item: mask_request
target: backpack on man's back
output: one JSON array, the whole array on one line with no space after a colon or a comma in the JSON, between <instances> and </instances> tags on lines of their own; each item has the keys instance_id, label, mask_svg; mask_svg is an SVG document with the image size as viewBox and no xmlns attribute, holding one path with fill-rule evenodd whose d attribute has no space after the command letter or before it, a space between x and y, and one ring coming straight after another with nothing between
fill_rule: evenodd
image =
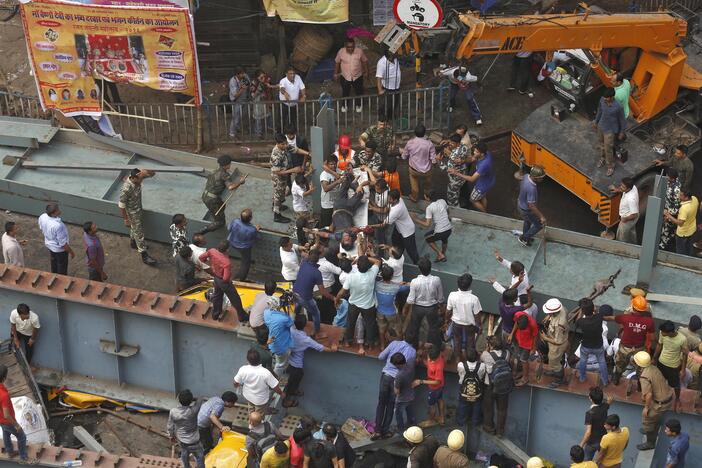
<instances>
[{"instance_id":1,"label":"backpack on man's back","mask_svg":"<svg viewBox=\"0 0 702 468\"><path fill-rule=\"evenodd\" d=\"M490 351L489 354L493 358L494 362L489 378L493 389L493 393L497 395L507 395L514 389L514 379L511 366L504 357L497 355L494 351Z\"/></svg>"},{"instance_id":2,"label":"backpack on man's back","mask_svg":"<svg viewBox=\"0 0 702 468\"><path fill-rule=\"evenodd\" d=\"M481 399L483 392L483 381L479 376L479 371L481 364L480 362L476 363L475 369L471 371L468 366L468 361L463 362L465 373L464 377L460 385L460 397L464 400L470 402L475 402Z\"/></svg>"}]
</instances>

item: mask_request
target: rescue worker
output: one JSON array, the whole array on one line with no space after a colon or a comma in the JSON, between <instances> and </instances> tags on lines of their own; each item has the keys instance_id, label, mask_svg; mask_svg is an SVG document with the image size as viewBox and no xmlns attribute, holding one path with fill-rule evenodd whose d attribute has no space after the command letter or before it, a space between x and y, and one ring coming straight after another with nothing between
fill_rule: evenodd
<instances>
[{"instance_id":1,"label":"rescue worker","mask_svg":"<svg viewBox=\"0 0 702 468\"><path fill-rule=\"evenodd\" d=\"M232 191L243 185L245 181L243 178L237 182L232 181L232 174L230 171L232 159L229 155L224 155L217 158L219 168L208 175L204 190L202 194L202 200L213 220L206 228L199 232L201 234L214 231L223 227L226 223L225 214L223 207L224 203L222 196L225 189Z\"/></svg>"},{"instance_id":2,"label":"rescue worker","mask_svg":"<svg viewBox=\"0 0 702 468\"><path fill-rule=\"evenodd\" d=\"M273 186L273 202L272 202L274 217L274 222L287 224L292 220L282 215L281 211L288 208L284 204L287 186L287 176L290 174L300 173L304 170L303 166L288 168L286 151L288 147L288 142L285 136L277 133L275 138L276 142L272 150L270 158L271 170L271 175Z\"/></svg>"},{"instance_id":3,"label":"rescue worker","mask_svg":"<svg viewBox=\"0 0 702 468\"><path fill-rule=\"evenodd\" d=\"M130 230L130 244L132 248L137 249L141 255L143 263L152 266L158 263L148 254L144 236L142 218L143 211L142 200L142 183L145 178L153 177L155 173L151 171L134 168L122 186L120 193L118 205L125 224Z\"/></svg>"},{"instance_id":4,"label":"rescue worker","mask_svg":"<svg viewBox=\"0 0 702 468\"><path fill-rule=\"evenodd\" d=\"M433 459L433 468L468 468L470 465L469 457L462 452L465 439L464 433L460 429L455 429L448 434L447 445L443 445L438 448Z\"/></svg>"},{"instance_id":5,"label":"rescue worker","mask_svg":"<svg viewBox=\"0 0 702 468\"><path fill-rule=\"evenodd\" d=\"M447 171L448 175L448 185L446 199L448 206L459 206L460 193L465 181L459 174L465 174L467 167L467 163L470 148L466 145L461 143L461 136L457 134L453 134L449 138L444 149L444 154L448 152L448 156L441 156L439 164L440 168ZM458 173L448 172L452 169Z\"/></svg>"},{"instance_id":6,"label":"rescue worker","mask_svg":"<svg viewBox=\"0 0 702 468\"><path fill-rule=\"evenodd\" d=\"M439 447L439 443L433 435L424 436L423 430L417 426L411 426L402 433L403 437L410 448L407 461L406 468L423 468L432 466L434 457Z\"/></svg>"},{"instance_id":7,"label":"rescue worker","mask_svg":"<svg viewBox=\"0 0 702 468\"><path fill-rule=\"evenodd\" d=\"M645 351L640 351L634 355L634 362L641 386L642 399L644 403L644 408L642 414L642 425L641 432L645 434L646 438L646 442L637 445L637 450L651 450L655 448L660 421L665 412L673 407L674 392L659 369L655 365L651 365L651 356Z\"/></svg>"},{"instance_id":8,"label":"rescue worker","mask_svg":"<svg viewBox=\"0 0 702 468\"><path fill-rule=\"evenodd\" d=\"M382 157L384 162L388 157L388 156L395 148L395 135L385 115L381 113L378 117L378 121L376 125L370 127L359 136L359 143L361 148L365 148L366 142L371 141L375 141L377 145L376 150Z\"/></svg>"},{"instance_id":9,"label":"rescue worker","mask_svg":"<svg viewBox=\"0 0 702 468\"><path fill-rule=\"evenodd\" d=\"M343 134L339 137L338 144L338 148L333 154L338 158L337 166L338 170L343 171L347 170L349 168L353 167L355 152L351 147L351 141L349 135Z\"/></svg>"},{"instance_id":10,"label":"rescue worker","mask_svg":"<svg viewBox=\"0 0 702 468\"><path fill-rule=\"evenodd\" d=\"M366 143L365 149L362 150L355 153L353 164L354 167L359 167L365 166L372 171L375 177L380 177L383 166L382 156L377 151L377 141L371 140Z\"/></svg>"},{"instance_id":11,"label":"rescue worker","mask_svg":"<svg viewBox=\"0 0 702 468\"><path fill-rule=\"evenodd\" d=\"M602 316L605 321L614 321L622 327L621 340L614 359L615 360L614 373L612 379L614 385L618 385L622 374L631 360L631 357L640 351L645 351L646 341L647 336L653 334L655 325L649 310L647 300L642 296L637 296L632 298L630 308L625 311L625 313L617 316Z\"/></svg>"},{"instance_id":12,"label":"rescue worker","mask_svg":"<svg viewBox=\"0 0 702 468\"><path fill-rule=\"evenodd\" d=\"M559 300L555 298L548 299L542 308L546 315L543 322L544 329L541 333L541 339L548 344L548 368L545 372L545 374L556 378L550 386L554 388L564 383L564 377L563 358L569 344L568 339L569 326L568 325L568 313Z\"/></svg>"}]
</instances>

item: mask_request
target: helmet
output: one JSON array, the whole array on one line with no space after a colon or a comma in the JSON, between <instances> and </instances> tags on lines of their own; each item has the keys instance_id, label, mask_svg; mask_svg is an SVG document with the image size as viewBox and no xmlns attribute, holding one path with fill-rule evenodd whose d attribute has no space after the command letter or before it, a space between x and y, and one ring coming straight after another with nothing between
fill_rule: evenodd
<instances>
[{"instance_id":1,"label":"helmet","mask_svg":"<svg viewBox=\"0 0 702 468\"><path fill-rule=\"evenodd\" d=\"M351 148L351 141L349 136L345 134L342 134L339 138L338 143L339 149L346 150Z\"/></svg>"},{"instance_id":2,"label":"helmet","mask_svg":"<svg viewBox=\"0 0 702 468\"><path fill-rule=\"evenodd\" d=\"M545 175L545 169L540 165L533 165L530 172L530 177L533 179L540 179L544 177Z\"/></svg>"},{"instance_id":3,"label":"helmet","mask_svg":"<svg viewBox=\"0 0 702 468\"><path fill-rule=\"evenodd\" d=\"M560 301L556 298L552 298L547 300L545 304L543 305L542 309L545 314L553 314L557 313L561 311L563 307Z\"/></svg>"},{"instance_id":4,"label":"helmet","mask_svg":"<svg viewBox=\"0 0 702 468\"><path fill-rule=\"evenodd\" d=\"M539 457L531 457L527 462L526 468L544 468L544 464L542 459Z\"/></svg>"},{"instance_id":5,"label":"helmet","mask_svg":"<svg viewBox=\"0 0 702 468\"><path fill-rule=\"evenodd\" d=\"M650 366L651 360L651 358L648 352L644 351L638 351L634 356L634 362L635 362L637 366L644 368Z\"/></svg>"},{"instance_id":6,"label":"helmet","mask_svg":"<svg viewBox=\"0 0 702 468\"><path fill-rule=\"evenodd\" d=\"M407 441L414 444L418 444L422 442L424 438L422 429L417 426L412 426L404 431L403 436Z\"/></svg>"},{"instance_id":7,"label":"helmet","mask_svg":"<svg viewBox=\"0 0 702 468\"><path fill-rule=\"evenodd\" d=\"M447 444L450 449L456 451L460 450L464 444L464 435L462 431L458 429L456 429L450 432L447 440Z\"/></svg>"},{"instance_id":8,"label":"helmet","mask_svg":"<svg viewBox=\"0 0 702 468\"><path fill-rule=\"evenodd\" d=\"M645 297L641 296L637 296L632 298L631 303L632 308L636 311L643 312L648 311L648 303Z\"/></svg>"}]
</instances>

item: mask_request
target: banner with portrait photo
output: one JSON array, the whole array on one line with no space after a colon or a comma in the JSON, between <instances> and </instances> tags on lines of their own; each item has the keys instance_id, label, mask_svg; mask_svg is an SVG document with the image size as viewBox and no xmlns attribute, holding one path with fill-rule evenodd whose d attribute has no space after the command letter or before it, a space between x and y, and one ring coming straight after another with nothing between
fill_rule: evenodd
<instances>
[{"instance_id":1,"label":"banner with portrait photo","mask_svg":"<svg viewBox=\"0 0 702 468\"><path fill-rule=\"evenodd\" d=\"M319 24L333 24L347 22L349 19L349 0L263 0L263 4L268 16L273 16L278 15L282 21L287 22L314 23Z\"/></svg>"},{"instance_id":2,"label":"banner with portrait photo","mask_svg":"<svg viewBox=\"0 0 702 468\"><path fill-rule=\"evenodd\" d=\"M66 116L83 115L100 115L102 110L101 79L119 83L128 83L170 92L177 92L193 96L197 105L201 103L200 79L191 17L187 9L166 7L137 7L90 5L40 0L22 4L22 14L28 51L43 108L60 110Z\"/></svg>"}]
</instances>

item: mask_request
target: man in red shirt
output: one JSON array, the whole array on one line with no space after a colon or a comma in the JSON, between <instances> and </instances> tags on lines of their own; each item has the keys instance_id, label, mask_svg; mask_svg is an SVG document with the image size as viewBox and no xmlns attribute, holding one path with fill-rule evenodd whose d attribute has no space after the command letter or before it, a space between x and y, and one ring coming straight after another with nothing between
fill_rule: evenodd
<instances>
[{"instance_id":1,"label":"man in red shirt","mask_svg":"<svg viewBox=\"0 0 702 468\"><path fill-rule=\"evenodd\" d=\"M517 343L515 351L515 360L517 360L515 368L516 371L515 376L515 386L523 386L529 382L529 366L528 364L529 356L534 352L536 344L536 338L538 334L538 327L536 321L525 311L519 311L514 314L513 319L516 325L513 327L512 332L508 338L508 343L512 343L515 339ZM523 374L519 379L520 370Z\"/></svg>"},{"instance_id":2,"label":"man in red shirt","mask_svg":"<svg viewBox=\"0 0 702 468\"><path fill-rule=\"evenodd\" d=\"M27 461L28 459L26 440L26 435L16 420L14 411L8 390L4 385L8 372L6 365L0 365L0 408L2 413L0 415L0 427L2 428L4 449L8 456L12 458L18 454L13 449L11 437L13 434L17 440L19 455L22 461Z\"/></svg>"},{"instance_id":3,"label":"man in red shirt","mask_svg":"<svg viewBox=\"0 0 702 468\"><path fill-rule=\"evenodd\" d=\"M631 357L640 351L644 351L647 335L655 333L655 326L646 299L642 296L638 296L631 299L631 307L623 314L616 316L608 316L603 314L604 320L611 321L615 321L622 329L621 339L619 347L615 356L615 366L612 380L615 385L618 385L622 374L629 362ZM606 306L602 305L600 311Z\"/></svg>"},{"instance_id":4,"label":"man in red shirt","mask_svg":"<svg viewBox=\"0 0 702 468\"><path fill-rule=\"evenodd\" d=\"M214 285L214 290L212 298L212 302L213 310L212 315L215 320L219 320L223 315L222 311L223 307L223 296L226 295L232 306L236 309L239 322L243 324L248 321L248 317L244 309L239 295L236 289L231 282L231 261L228 254L229 244L228 239L223 239L218 245L217 249L210 248L198 258L203 264L209 261L210 271L213 277Z\"/></svg>"},{"instance_id":5,"label":"man in red shirt","mask_svg":"<svg viewBox=\"0 0 702 468\"><path fill-rule=\"evenodd\" d=\"M445 365L445 360L440 348L432 346L428 353L428 358L424 361L427 371L427 380L415 380L413 383L413 388L423 384L427 385L429 390L427 398L429 408L428 420L420 423L420 427L430 427L439 424L443 425L445 421L445 407L443 397L443 392L445 381L444 371Z\"/></svg>"}]
</instances>

